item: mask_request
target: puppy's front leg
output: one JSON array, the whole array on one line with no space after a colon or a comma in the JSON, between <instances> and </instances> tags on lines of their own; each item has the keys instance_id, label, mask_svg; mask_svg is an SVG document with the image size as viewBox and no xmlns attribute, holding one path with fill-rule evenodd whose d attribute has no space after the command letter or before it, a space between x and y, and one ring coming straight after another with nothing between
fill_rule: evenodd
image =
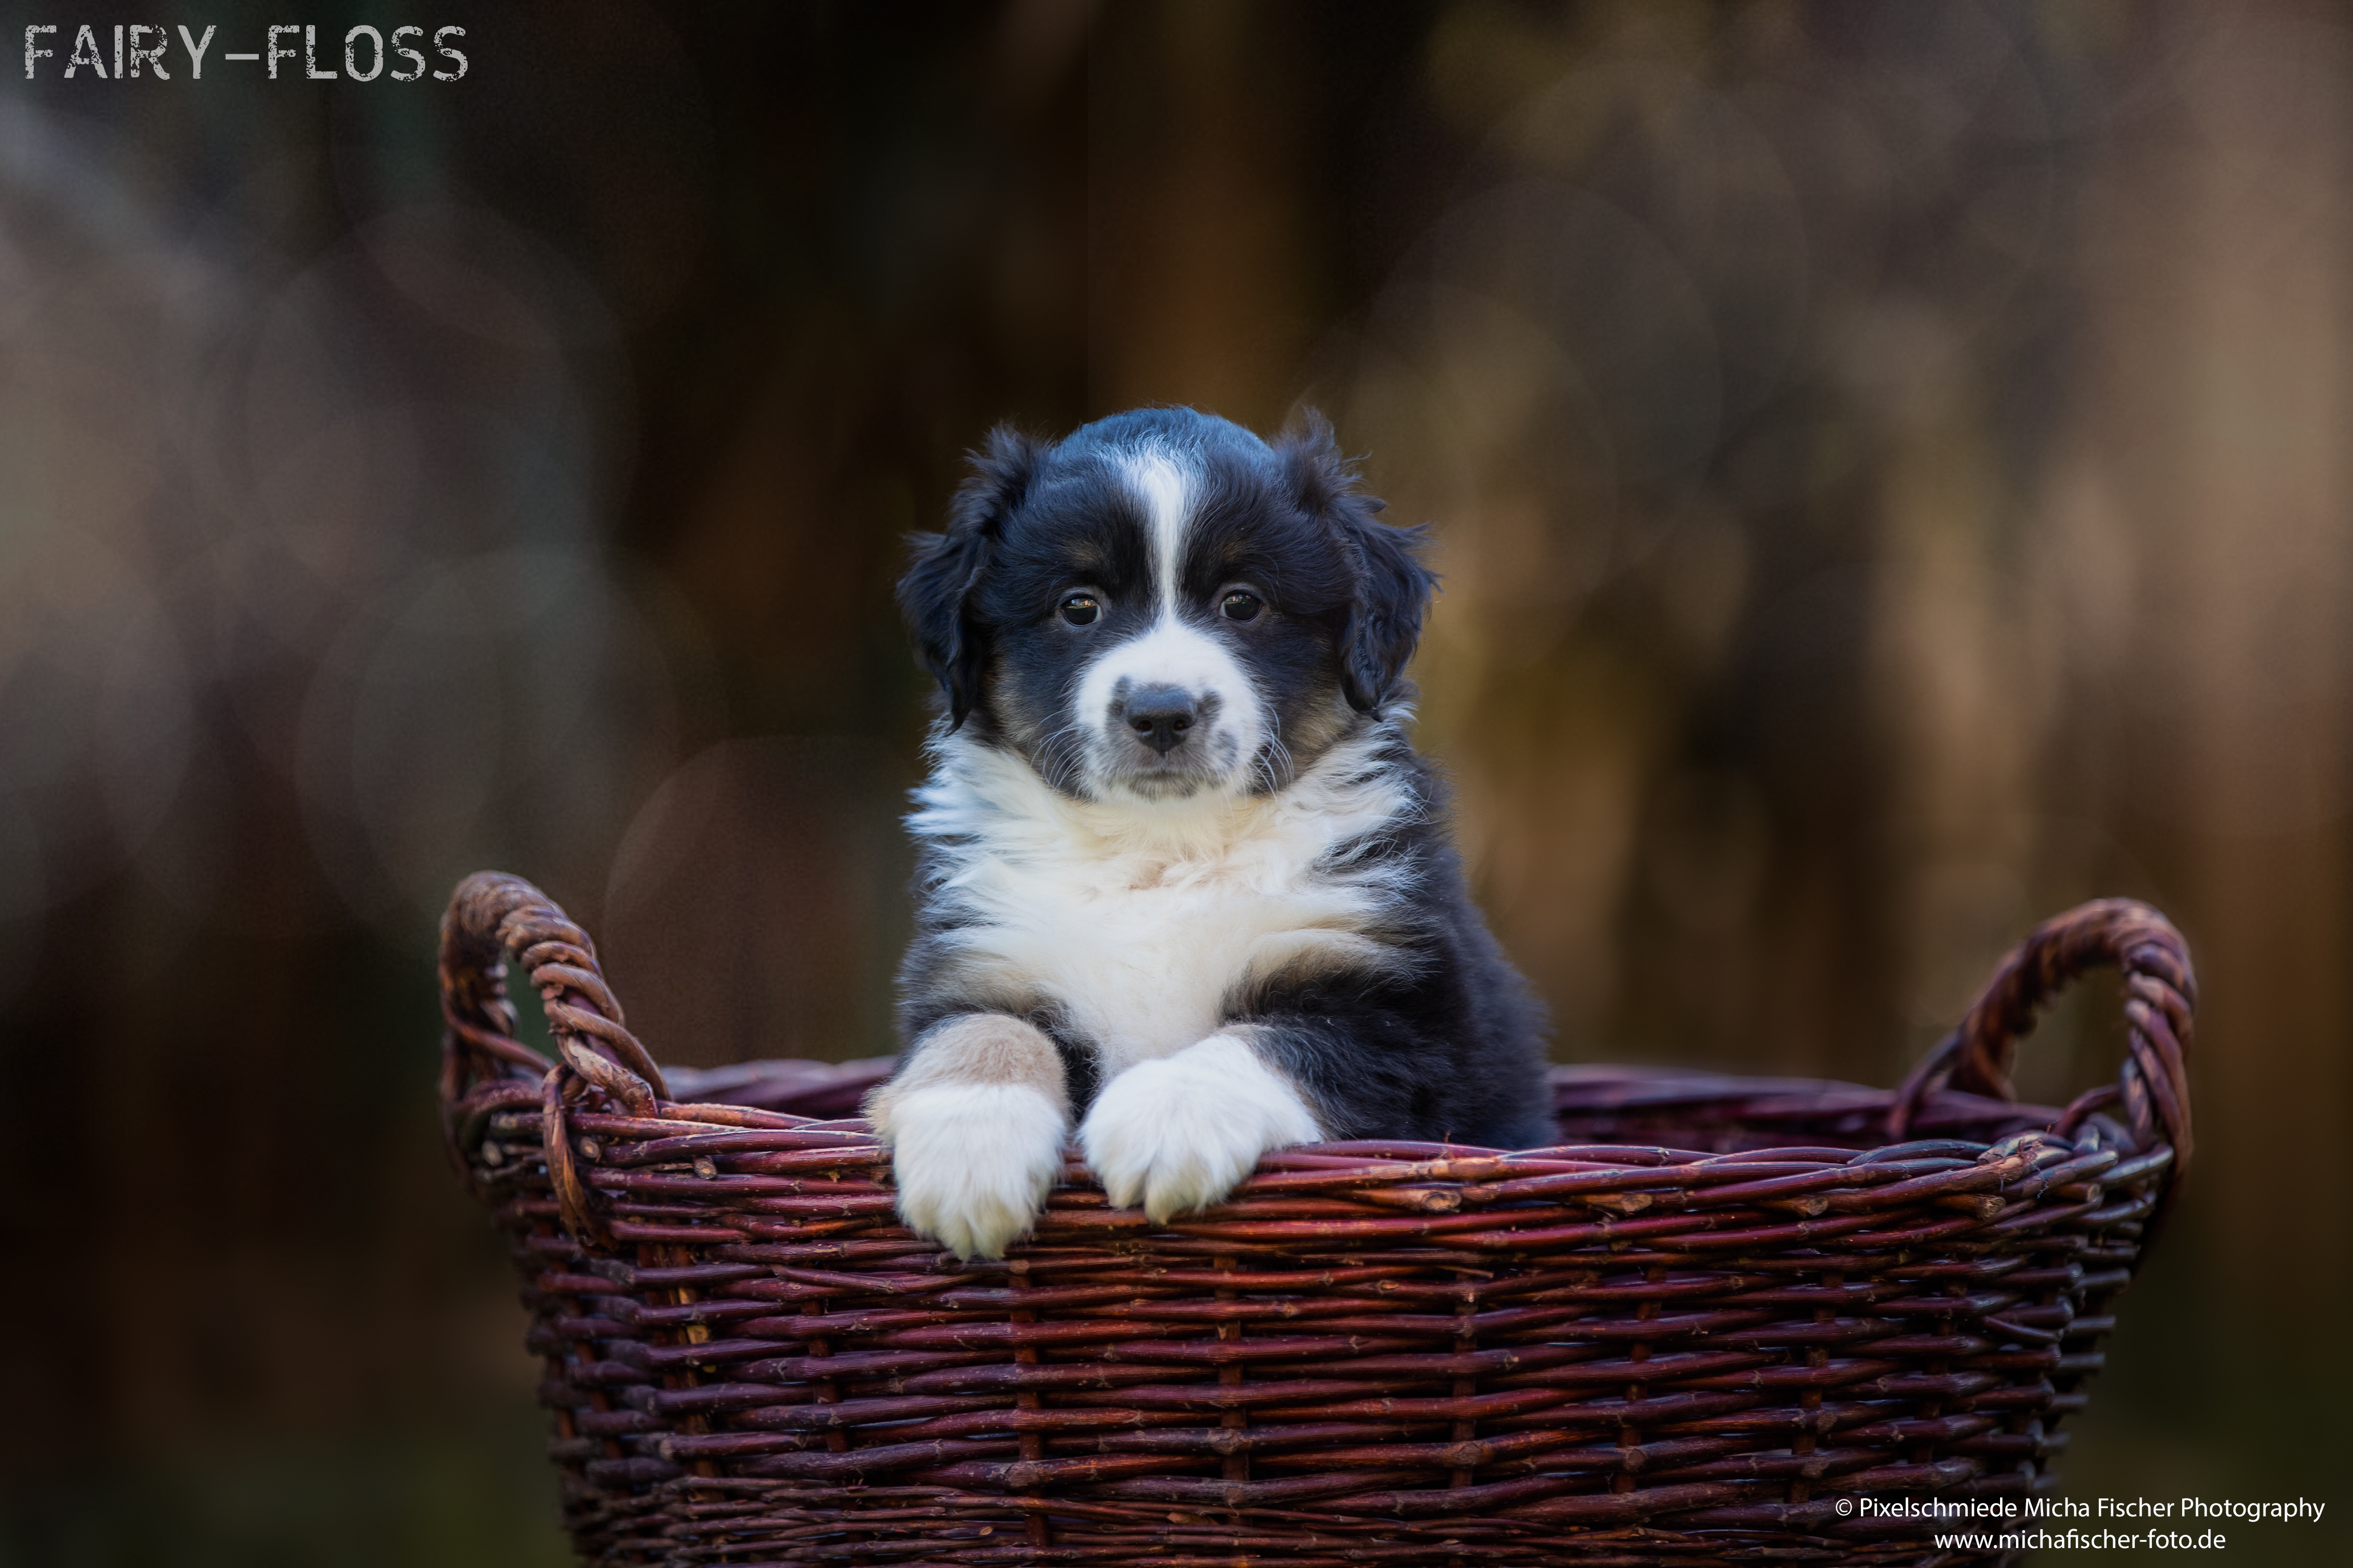
<instances>
[{"instance_id":1,"label":"puppy's front leg","mask_svg":"<svg viewBox=\"0 0 2353 1568\"><path fill-rule=\"evenodd\" d=\"M892 1147L898 1213L907 1226L964 1258L1002 1257L1008 1245L1030 1231L1060 1170L1071 1110L1061 1057L1051 1040L1031 1024L1006 1014L970 1014L944 1020L921 1037L896 1075L868 1096L864 1110L881 1137Z\"/></svg>"},{"instance_id":2,"label":"puppy's front leg","mask_svg":"<svg viewBox=\"0 0 2353 1568\"><path fill-rule=\"evenodd\" d=\"M1271 1149L1320 1139L1317 1122L1297 1089L1253 1049L1254 1026L1236 1024L1172 1056L1138 1063L1104 1087L1080 1130L1080 1140L1087 1160L1116 1207L1142 1206L1157 1222L1217 1203L1250 1174L1261 1154Z\"/></svg>"}]
</instances>

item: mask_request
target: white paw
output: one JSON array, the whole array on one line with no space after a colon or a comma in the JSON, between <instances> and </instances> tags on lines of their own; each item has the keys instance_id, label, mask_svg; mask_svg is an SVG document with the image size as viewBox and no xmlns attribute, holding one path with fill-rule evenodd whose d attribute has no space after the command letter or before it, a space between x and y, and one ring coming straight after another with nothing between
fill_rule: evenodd
<instances>
[{"instance_id":1,"label":"white paw","mask_svg":"<svg viewBox=\"0 0 2353 1568\"><path fill-rule=\"evenodd\" d=\"M1171 1057L1142 1062L1113 1079L1099 1095L1079 1132L1086 1159L1116 1207L1142 1205L1155 1223L1218 1203L1251 1173L1261 1154L1271 1149L1318 1140L1322 1133L1296 1091L1238 1037L1213 1036Z\"/></svg>"},{"instance_id":2,"label":"white paw","mask_svg":"<svg viewBox=\"0 0 2353 1568\"><path fill-rule=\"evenodd\" d=\"M877 1130L892 1147L898 1215L909 1228L964 1258L1002 1257L1008 1245L1029 1233L1061 1171L1066 1123L1062 1110L1041 1092L1018 1085L942 1085L908 1089L876 1109Z\"/></svg>"}]
</instances>

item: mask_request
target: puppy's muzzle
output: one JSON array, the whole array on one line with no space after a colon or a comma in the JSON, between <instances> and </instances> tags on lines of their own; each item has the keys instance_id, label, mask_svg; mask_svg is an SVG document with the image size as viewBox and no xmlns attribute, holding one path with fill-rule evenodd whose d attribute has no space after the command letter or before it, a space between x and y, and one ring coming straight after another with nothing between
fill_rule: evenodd
<instances>
[{"instance_id":1,"label":"puppy's muzzle","mask_svg":"<svg viewBox=\"0 0 2353 1568\"><path fill-rule=\"evenodd\" d=\"M1166 766L1198 766L1200 754L1211 737L1220 703L1216 693L1194 691L1170 683L1155 683L1128 687L1124 682L1112 703L1111 724L1114 732L1123 731L1146 753L1140 761L1155 772Z\"/></svg>"},{"instance_id":2,"label":"puppy's muzzle","mask_svg":"<svg viewBox=\"0 0 2353 1568\"><path fill-rule=\"evenodd\" d=\"M1156 685L1135 689L1120 708L1120 720L1137 739L1163 756L1186 741L1203 718L1203 702L1193 694L1175 686Z\"/></svg>"}]
</instances>

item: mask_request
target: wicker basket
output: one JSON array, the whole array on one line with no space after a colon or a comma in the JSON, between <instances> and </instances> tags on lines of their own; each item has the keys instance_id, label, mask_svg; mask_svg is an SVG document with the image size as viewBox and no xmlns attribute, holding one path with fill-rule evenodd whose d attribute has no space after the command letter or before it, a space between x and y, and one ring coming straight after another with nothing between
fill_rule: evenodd
<instances>
[{"instance_id":1,"label":"wicker basket","mask_svg":"<svg viewBox=\"0 0 2353 1568\"><path fill-rule=\"evenodd\" d=\"M484 873L460 887L443 926L444 1120L452 1157L513 1240L570 1529L586 1559L634 1563L1480 1564L1920 1562L1929 1525L1863 1517L1859 1499L1994 1500L2042 1492L2124 1287L2191 1148L2184 1058L2194 985L2179 933L2146 905L2094 902L2044 924L2006 960L1959 1029L1894 1094L1843 1084L1583 1068L1555 1075L1563 1146L1519 1153L1423 1144L1328 1143L1271 1154L1229 1205L1165 1226L1113 1207L1074 1159L1034 1240L1006 1263L957 1265L894 1224L888 1158L853 1113L889 1064L778 1064L666 1077L628 1031L584 932L528 883ZM2005 1069L2037 1007L2079 971L2108 963L2124 970L2130 1051L2119 1079L2060 1110L2014 1103ZM502 984L506 957L524 964L545 1003L559 1064L519 1044Z\"/></svg>"}]
</instances>

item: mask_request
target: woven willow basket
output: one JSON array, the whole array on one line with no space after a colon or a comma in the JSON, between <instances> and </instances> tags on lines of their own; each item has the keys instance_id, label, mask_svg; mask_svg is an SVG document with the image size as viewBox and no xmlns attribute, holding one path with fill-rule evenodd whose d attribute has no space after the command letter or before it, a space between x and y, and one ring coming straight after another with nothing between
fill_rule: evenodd
<instances>
[{"instance_id":1,"label":"woven willow basket","mask_svg":"<svg viewBox=\"0 0 2353 1568\"><path fill-rule=\"evenodd\" d=\"M1922 1562L1926 1526L1862 1519L1860 1498L1993 1499L2043 1491L2124 1288L2191 1149L2185 1063L2194 984L2179 933L2146 905L2094 902L2043 924L2007 958L1960 1027L1894 1093L1831 1083L1583 1068L1555 1073L1561 1146L1517 1152L1422 1144L1325 1143L1271 1154L1229 1204L1165 1226L1113 1207L1074 1157L1035 1237L1007 1262L957 1265L894 1223L889 1161L854 1110L890 1065L779 1063L667 1076L627 1030L585 932L526 882L483 873L459 889L442 929L443 1102L451 1155L512 1239L572 1535L586 1559L620 1563L1461 1565ZM2124 971L2130 1053L2118 1080L2059 1110L2014 1103L2006 1068L2036 1009L2075 973L2105 963ZM543 996L560 1062L521 1045L502 983L512 957Z\"/></svg>"}]
</instances>

